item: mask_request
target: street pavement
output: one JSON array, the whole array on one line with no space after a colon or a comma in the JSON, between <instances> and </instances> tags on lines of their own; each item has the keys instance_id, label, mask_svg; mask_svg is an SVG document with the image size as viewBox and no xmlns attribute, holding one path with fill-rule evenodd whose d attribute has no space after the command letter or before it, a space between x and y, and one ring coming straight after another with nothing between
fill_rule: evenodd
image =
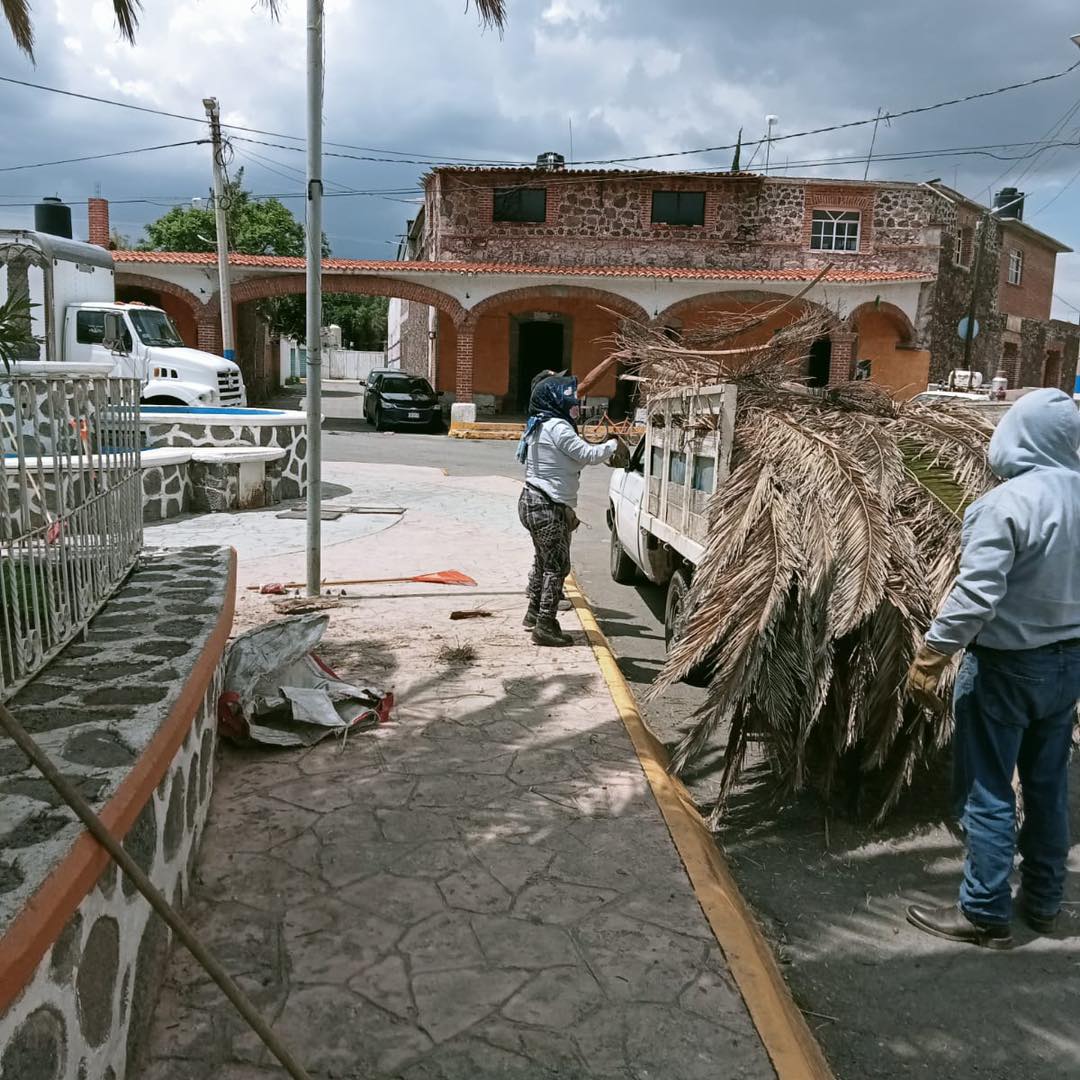
<instances>
[{"instance_id":1,"label":"street pavement","mask_svg":"<svg viewBox=\"0 0 1080 1080\"><path fill-rule=\"evenodd\" d=\"M1002 958L926 937L905 924L904 908L910 902L952 903L961 868L962 844L952 828L945 769L918 776L910 797L882 828L825 808L811 794L778 808L772 799L766 770L751 768L731 801L717 837L732 871L772 942L787 979L838 1076L846 1080L949 1077L953 1080L1045 1080L1080 1073L1080 900L1080 844L1073 847L1062 926L1056 938L1036 938L1018 926L1018 948ZM653 701L645 695L664 658L662 591L646 585L620 586L609 580L605 516L608 469L595 467L584 474L579 512L585 525L574 537L574 568L652 729L663 742L674 743L705 698L703 691L680 685ZM470 443L429 436L375 433L356 425L327 434L327 454L340 459L435 464L455 475L500 475L521 478L511 443ZM721 741L683 779L699 804L706 805L716 793ZM1072 766L1072 833L1080 837L1080 755Z\"/></svg>"},{"instance_id":2,"label":"street pavement","mask_svg":"<svg viewBox=\"0 0 1080 1080\"><path fill-rule=\"evenodd\" d=\"M318 1080L549 1080L706 1080L773 1077L773 1069L696 898L597 664L572 613L563 619L578 640L572 649L537 650L520 627L530 544L515 515L519 481L505 476L446 475L455 444L438 438L425 445L444 462L437 468L378 464L328 463L324 475L334 505L405 505L405 517L335 533L326 522L325 577L391 577L454 567L477 579L476 589L413 585L357 587L331 611L321 654L345 679L393 689L397 702L393 723L303 752L224 749L187 916ZM170 962L141 1080L260 1080L284 1075L189 956L178 948ZM147 530L148 545L232 542L238 549L238 632L274 617L271 601L244 586L303 577L303 520L281 519L271 510L238 515L205 515ZM450 621L457 610L483 610L488 617Z\"/></svg>"}]
</instances>

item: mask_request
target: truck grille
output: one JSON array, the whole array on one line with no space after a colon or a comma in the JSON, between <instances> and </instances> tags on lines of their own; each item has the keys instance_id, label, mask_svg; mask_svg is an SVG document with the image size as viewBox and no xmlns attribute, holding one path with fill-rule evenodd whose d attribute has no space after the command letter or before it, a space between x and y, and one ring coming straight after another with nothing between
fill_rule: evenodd
<instances>
[{"instance_id":1,"label":"truck grille","mask_svg":"<svg viewBox=\"0 0 1080 1080\"><path fill-rule=\"evenodd\" d=\"M239 371L218 371L218 391L221 402L226 405L237 404L241 398L241 377Z\"/></svg>"}]
</instances>

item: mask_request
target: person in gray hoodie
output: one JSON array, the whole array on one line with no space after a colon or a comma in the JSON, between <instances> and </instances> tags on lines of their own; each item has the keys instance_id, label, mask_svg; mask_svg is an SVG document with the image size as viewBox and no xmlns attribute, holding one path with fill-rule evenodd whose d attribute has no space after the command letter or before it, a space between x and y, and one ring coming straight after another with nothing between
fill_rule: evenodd
<instances>
[{"instance_id":1,"label":"person in gray hoodie","mask_svg":"<svg viewBox=\"0 0 1080 1080\"><path fill-rule=\"evenodd\" d=\"M1004 482L968 507L964 517L959 574L912 665L908 690L931 703L942 674L956 652L966 650L957 675L954 696L954 781L967 850L958 904L942 908L908 907L908 921L926 932L952 940L999 948L1011 946L1012 899L1010 881L1017 844L1021 855L1021 888L1016 901L1022 918L1038 933L1052 933L1062 903L1069 843L1067 776L1080 679L1080 415L1073 400L1061 390L1043 389L1026 394L1004 415L989 444L989 465ZM1023 824L1017 838L1014 775L1018 770L1024 803Z\"/></svg>"}]
</instances>

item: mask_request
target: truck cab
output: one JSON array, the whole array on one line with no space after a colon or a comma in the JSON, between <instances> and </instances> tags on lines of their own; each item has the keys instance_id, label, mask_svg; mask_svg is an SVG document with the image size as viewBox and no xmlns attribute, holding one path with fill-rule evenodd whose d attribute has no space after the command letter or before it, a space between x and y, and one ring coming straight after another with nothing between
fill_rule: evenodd
<instances>
[{"instance_id":1,"label":"truck cab","mask_svg":"<svg viewBox=\"0 0 1080 1080\"><path fill-rule=\"evenodd\" d=\"M246 395L238 365L224 358L186 347L167 313L158 308L135 302L81 302L67 306L64 323L63 356L68 362L101 361L113 363L116 375L138 379L143 387L141 399L144 404L219 407L246 406Z\"/></svg>"}]
</instances>

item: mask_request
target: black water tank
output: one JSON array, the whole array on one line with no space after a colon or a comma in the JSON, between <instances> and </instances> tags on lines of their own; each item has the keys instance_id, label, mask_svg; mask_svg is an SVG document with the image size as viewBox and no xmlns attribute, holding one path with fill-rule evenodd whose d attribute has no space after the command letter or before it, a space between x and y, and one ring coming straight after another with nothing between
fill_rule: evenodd
<instances>
[{"instance_id":1,"label":"black water tank","mask_svg":"<svg viewBox=\"0 0 1080 1080\"><path fill-rule=\"evenodd\" d=\"M1000 211L995 216L1004 219L1023 220L1024 194L1014 187L1008 187L1000 190L995 197L994 207Z\"/></svg>"},{"instance_id":2,"label":"black water tank","mask_svg":"<svg viewBox=\"0 0 1080 1080\"><path fill-rule=\"evenodd\" d=\"M71 209L57 197L43 197L41 202L34 207L35 231L72 239L72 224Z\"/></svg>"}]
</instances>

